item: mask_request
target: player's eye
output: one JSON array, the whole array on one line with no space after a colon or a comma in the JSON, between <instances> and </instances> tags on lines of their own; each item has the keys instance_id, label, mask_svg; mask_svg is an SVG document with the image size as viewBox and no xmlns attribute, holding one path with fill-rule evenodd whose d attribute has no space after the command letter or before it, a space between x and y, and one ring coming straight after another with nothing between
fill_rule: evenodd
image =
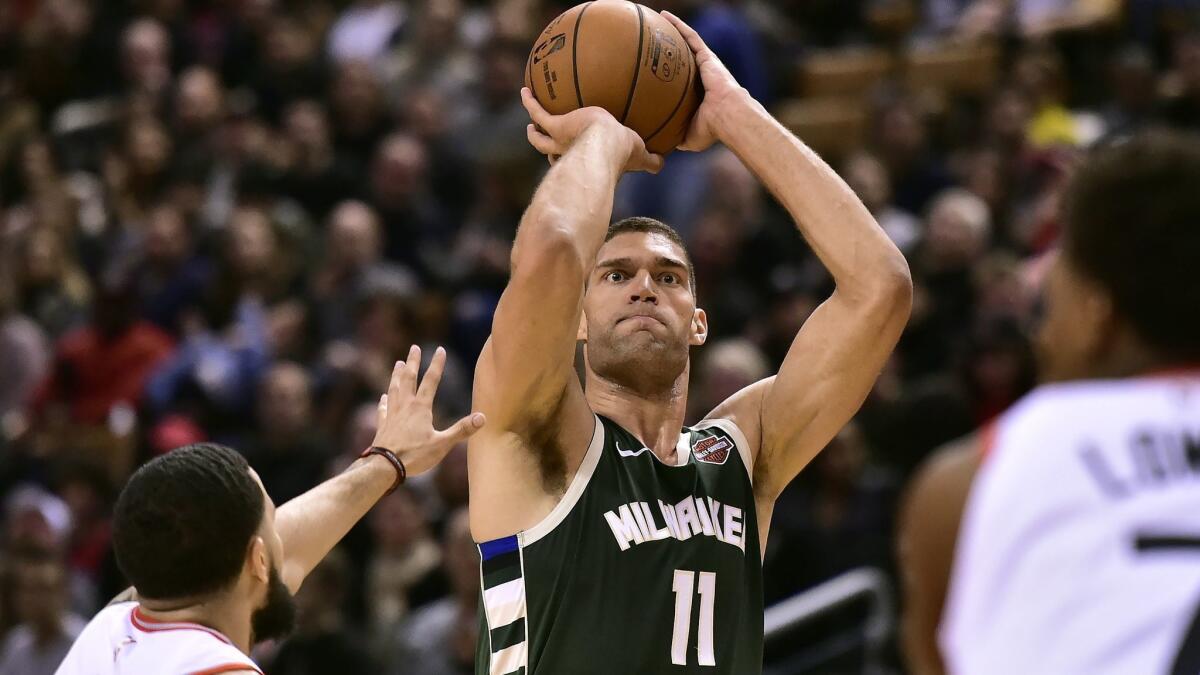
<instances>
[{"instance_id":1,"label":"player's eye","mask_svg":"<svg viewBox=\"0 0 1200 675\"><path fill-rule=\"evenodd\" d=\"M605 277L610 282L618 283L625 280L625 276L622 272L613 270L607 273Z\"/></svg>"},{"instance_id":2,"label":"player's eye","mask_svg":"<svg viewBox=\"0 0 1200 675\"><path fill-rule=\"evenodd\" d=\"M678 283L678 278L676 274L672 273L664 273L660 278L663 283L671 285Z\"/></svg>"}]
</instances>

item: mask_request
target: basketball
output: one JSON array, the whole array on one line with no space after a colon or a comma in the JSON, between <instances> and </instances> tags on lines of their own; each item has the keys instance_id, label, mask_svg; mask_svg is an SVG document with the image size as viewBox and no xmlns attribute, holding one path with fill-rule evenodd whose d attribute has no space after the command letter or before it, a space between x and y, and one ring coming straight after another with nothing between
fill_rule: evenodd
<instances>
[{"instance_id":1,"label":"basketball","mask_svg":"<svg viewBox=\"0 0 1200 675\"><path fill-rule=\"evenodd\" d=\"M539 35L528 59L524 81L541 105L552 114L563 114L582 107L597 106L605 109L643 138L649 151L661 154L672 151L682 140L703 95L692 51L676 28L656 11L627 0L597 0L577 5L554 19Z\"/></svg>"}]
</instances>

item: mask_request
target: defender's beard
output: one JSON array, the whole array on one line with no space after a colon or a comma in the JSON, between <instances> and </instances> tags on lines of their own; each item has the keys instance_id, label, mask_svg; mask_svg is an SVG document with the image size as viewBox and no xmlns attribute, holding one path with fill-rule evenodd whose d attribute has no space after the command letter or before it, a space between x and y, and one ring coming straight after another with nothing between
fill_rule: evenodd
<instances>
[{"instance_id":1,"label":"defender's beard","mask_svg":"<svg viewBox=\"0 0 1200 675\"><path fill-rule=\"evenodd\" d=\"M286 637L294 629L297 610L294 598L276 569L272 568L269 576L266 603L252 614L252 628L254 640L258 642Z\"/></svg>"}]
</instances>

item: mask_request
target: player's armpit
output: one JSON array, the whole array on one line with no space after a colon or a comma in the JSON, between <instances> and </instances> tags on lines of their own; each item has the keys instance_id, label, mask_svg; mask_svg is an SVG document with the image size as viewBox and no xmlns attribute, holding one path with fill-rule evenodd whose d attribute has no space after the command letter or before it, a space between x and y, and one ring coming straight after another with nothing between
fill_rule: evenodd
<instances>
[{"instance_id":1,"label":"player's armpit","mask_svg":"<svg viewBox=\"0 0 1200 675\"><path fill-rule=\"evenodd\" d=\"M954 442L935 452L918 470L902 500L897 537L897 553L903 597L900 633L902 651L910 671L918 675L942 674L944 666L937 644L937 633L948 591L958 532L972 481L982 459L982 443L977 433Z\"/></svg>"}]
</instances>

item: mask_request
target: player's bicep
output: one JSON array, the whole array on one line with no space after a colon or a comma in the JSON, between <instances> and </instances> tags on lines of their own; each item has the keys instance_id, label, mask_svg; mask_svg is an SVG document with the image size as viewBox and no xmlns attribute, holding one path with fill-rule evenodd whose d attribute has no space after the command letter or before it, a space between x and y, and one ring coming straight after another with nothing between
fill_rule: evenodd
<instances>
[{"instance_id":1,"label":"player's bicep","mask_svg":"<svg viewBox=\"0 0 1200 675\"><path fill-rule=\"evenodd\" d=\"M893 312L885 299L872 303L849 302L835 293L807 319L793 342L777 376L764 394L762 405L762 449L759 463L765 489L781 491L841 429L861 407L889 357L902 331L907 312L901 305Z\"/></svg>"}]
</instances>

